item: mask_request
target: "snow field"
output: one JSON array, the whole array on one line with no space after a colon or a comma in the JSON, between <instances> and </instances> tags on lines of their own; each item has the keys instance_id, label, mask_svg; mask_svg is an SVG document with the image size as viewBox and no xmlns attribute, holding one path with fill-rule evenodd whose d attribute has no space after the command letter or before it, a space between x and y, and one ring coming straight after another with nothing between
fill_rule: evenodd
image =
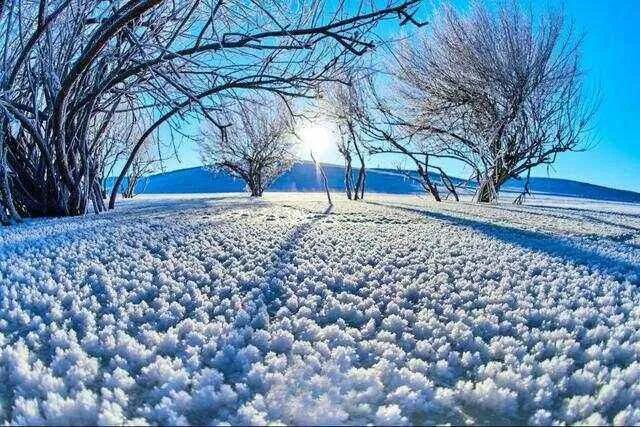
<instances>
[{"instance_id":1,"label":"snow field","mask_svg":"<svg viewBox=\"0 0 640 427\"><path fill-rule=\"evenodd\" d=\"M640 209L627 205L593 205L554 200L532 201L536 206L436 204L406 196L373 197L370 203L339 202L329 211L320 195L273 195L260 202L237 197L143 199L124 204L117 212L80 219L43 220L0 231L0 421L15 424L220 424L301 424L530 423L639 424L640 420Z\"/></svg>"}]
</instances>

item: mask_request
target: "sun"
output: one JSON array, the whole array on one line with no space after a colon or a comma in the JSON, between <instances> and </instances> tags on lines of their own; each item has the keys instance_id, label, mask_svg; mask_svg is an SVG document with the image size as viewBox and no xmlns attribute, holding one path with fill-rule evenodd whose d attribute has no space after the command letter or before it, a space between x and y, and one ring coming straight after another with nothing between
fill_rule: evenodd
<instances>
[{"instance_id":1,"label":"sun","mask_svg":"<svg viewBox=\"0 0 640 427\"><path fill-rule=\"evenodd\" d=\"M299 131L299 135L301 142L300 148L301 154L308 154L311 150L316 155L321 155L327 153L331 149L333 141L333 136L330 128L327 123L319 122L313 122L304 125Z\"/></svg>"}]
</instances>

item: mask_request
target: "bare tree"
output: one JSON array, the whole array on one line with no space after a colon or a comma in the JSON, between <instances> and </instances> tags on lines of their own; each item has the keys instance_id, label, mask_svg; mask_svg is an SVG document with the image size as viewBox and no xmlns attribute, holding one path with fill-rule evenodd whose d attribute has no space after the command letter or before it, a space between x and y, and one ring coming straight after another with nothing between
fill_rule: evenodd
<instances>
[{"instance_id":1,"label":"bare tree","mask_svg":"<svg viewBox=\"0 0 640 427\"><path fill-rule=\"evenodd\" d=\"M119 189L147 138L165 125L178 130L181 119L206 117L221 104L229 92L241 89L261 89L287 95L304 95L320 81L331 79L335 70L374 46L365 38L380 20L399 16L402 23L412 22L418 0L388 0L361 4L355 7L315 0L264 3L241 0L35 0L0 2L0 133L3 165L0 169L7 184L0 196L2 215L18 220L21 215L76 215L85 213L90 202L100 211L103 207L100 181L104 146L113 140L107 137L119 119L143 115L154 118L132 146L114 186L109 203L112 208Z\"/></svg>"},{"instance_id":2,"label":"bare tree","mask_svg":"<svg viewBox=\"0 0 640 427\"><path fill-rule=\"evenodd\" d=\"M415 173L401 169L402 173L408 178L419 183L426 192L432 195L437 202L442 200L441 192L436 181L432 178L431 169L435 170L439 173L442 186L458 201L458 195L453 180L447 175L443 168L434 163L427 144L421 136L416 134L414 124L404 116L404 107L390 91L389 76L379 72L370 74L360 79L358 93L359 113L354 116L357 126L369 153L377 155L384 154L400 155L411 160L415 165ZM383 92L379 91L381 87L387 88Z\"/></svg>"},{"instance_id":3,"label":"bare tree","mask_svg":"<svg viewBox=\"0 0 640 427\"><path fill-rule=\"evenodd\" d=\"M123 198L132 198L137 194L144 191L144 188L148 182L148 176L158 171L159 166L162 164L162 157L155 154L155 148L153 144L150 144L146 146L139 152L130 169L127 177L126 184L123 188L122 194ZM141 184L143 184L143 188L139 188Z\"/></svg>"},{"instance_id":4,"label":"bare tree","mask_svg":"<svg viewBox=\"0 0 640 427\"><path fill-rule=\"evenodd\" d=\"M324 114L337 126L339 137L336 142L338 151L345 161L345 191L348 199L358 200L364 198L366 174L365 155L361 132L359 127L365 113L361 85L358 81L359 75L351 70L348 83L333 82L326 85L324 89L322 106ZM358 158L359 166L357 173L357 178L354 179L353 160L354 155Z\"/></svg>"},{"instance_id":5,"label":"bare tree","mask_svg":"<svg viewBox=\"0 0 640 427\"><path fill-rule=\"evenodd\" d=\"M583 99L583 73L580 63L581 40L565 24L565 17L559 12L549 12L536 22L513 2L504 3L495 14L482 3L478 2L466 17L449 7L444 7L433 23L431 33L416 43L405 43L398 53L399 63L393 71L399 82L395 89L405 107L403 123L413 127L412 133L427 143L426 151L434 158L455 159L470 168L477 183L476 200L480 202L495 201L502 185L510 178L516 178L537 166L552 164L559 153L583 149L594 107Z\"/></svg>"},{"instance_id":6,"label":"bare tree","mask_svg":"<svg viewBox=\"0 0 640 427\"><path fill-rule=\"evenodd\" d=\"M221 169L244 181L252 196L258 197L283 173L291 168L295 159L295 147L290 113L284 102L272 102L268 105L262 102L242 100L238 113L227 114L224 119L228 124L222 132L215 125L213 130L209 125L205 130L205 134L200 147L200 152L203 163L213 169Z\"/></svg>"},{"instance_id":7,"label":"bare tree","mask_svg":"<svg viewBox=\"0 0 640 427\"><path fill-rule=\"evenodd\" d=\"M109 189L112 188L114 175L131 150L133 142L144 131L146 124L144 118L139 116L137 111L130 111L132 112L121 113L117 116L108 133L103 136L103 140L97 150L97 158L96 162L97 176L101 189L102 198L106 199ZM132 114L137 114L135 119Z\"/></svg>"}]
</instances>

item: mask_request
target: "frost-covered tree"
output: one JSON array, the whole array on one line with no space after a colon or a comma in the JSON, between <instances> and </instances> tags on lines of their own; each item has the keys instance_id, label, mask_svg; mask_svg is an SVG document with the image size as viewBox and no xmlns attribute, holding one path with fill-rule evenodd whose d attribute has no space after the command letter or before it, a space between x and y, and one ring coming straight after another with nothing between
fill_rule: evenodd
<instances>
[{"instance_id":1,"label":"frost-covered tree","mask_svg":"<svg viewBox=\"0 0 640 427\"><path fill-rule=\"evenodd\" d=\"M469 14L462 14L446 5L433 22L429 33L414 43L406 42L396 54L400 61L393 71L399 83L394 89L405 109L404 122L413 126L412 132L428 144L427 151L433 158L453 158L470 167L477 182L476 200L482 202L494 201L501 186L509 179L527 175L535 166L552 164L559 153L578 150L583 147L593 109L584 99L582 87L584 74L580 62L581 41L566 24L562 13L550 12L535 20L513 2L505 2L494 12L482 2L476 2Z\"/></svg>"},{"instance_id":2,"label":"frost-covered tree","mask_svg":"<svg viewBox=\"0 0 640 427\"><path fill-rule=\"evenodd\" d=\"M101 187L104 146L114 139L108 137L116 124L127 118L143 115L154 118L127 153L108 203L112 208L121 185L147 139L162 127L171 126L177 129L184 117L202 118L232 91L251 88L276 92L285 95L304 95L322 81L330 80L350 58L363 54L373 46L368 39L380 20L399 17L402 23L412 22L418 0L363 1L357 5L316 0L260 2L240 0L36 0L0 2L0 185L0 221L17 221L23 216L84 214L92 203L97 211L104 209Z\"/></svg>"},{"instance_id":3,"label":"frost-covered tree","mask_svg":"<svg viewBox=\"0 0 640 427\"><path fill-rule=\"evenodd\" d=\"M220 122L226 120L227 124L222 131L216 126L206 126L200 146L200 153L203 163L212 169L223 170L244 181L252 196L258 197L283 173L291 168L295 159L295 140L293 136L291 115L285 103L273 101L268 103L242 99L239 111L227 114Z\"/></svg>"},{"instance_id":4,"label":"frost-covered tree","mask_svg":"<svg viewBox=\"0 0 640 427\"><path fill-rule=\"evenodd\" d=\"M333 82L325 86L323 93L323 112L336 126L339 134L336 143L338 151L345 163L345 193L349 199L357 200L364 198L366 177L365 150L360 125L364 111L363 96L357 73L350 73L350 79L347 83ZM357 157L359 167L354 172L353 157Z\"/></svg>"},{"instance_id":5,"label":"frost-covered tree","mask_svg":"<svg viewBox=\"0 0 640 427\"><path fill-rule=\"evenodd\" d=\"M137 193L141 191L140 186L146 187L149 175L157 172L162 163L162 158L155 153L157 153L155 144L149 143L139 152L131 166L124 186L122 190L122 196L125 198L133 198Z\"/></svg>"},{"instance_id":6,"label":"frost-covered tree","mask_svg":"<svg viewBox=\"0 0 640 427\"><path fill-rule=\"evenodd\" d=\"M405 116L405 110L403 104L396 97L390 84L389 75L381 72L369 74L360 80L358 87L358 94L359 114L354 116L360 133L369 153L374 155L391 154L411 161L415 166L415 171L408 171L399 166L398 170L409 179L416 182L437 201L443 200L439 183L458 201L458 194L454 182L446 173L442 167L435 164L431 155L429 145L421 135L416 135L414 123ZM440 183L433 179L431 171L436 170L440 176Z\"/></svg>"}]
</instances>

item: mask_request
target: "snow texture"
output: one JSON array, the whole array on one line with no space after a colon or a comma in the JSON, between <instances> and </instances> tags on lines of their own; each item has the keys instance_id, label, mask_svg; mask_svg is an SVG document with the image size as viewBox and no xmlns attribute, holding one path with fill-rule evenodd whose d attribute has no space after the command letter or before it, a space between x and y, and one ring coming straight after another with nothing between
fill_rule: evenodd
<instances>
[{"instance_id":1,"label":"snow texture","mask_svg":"<svg viewBox=\"0 0 640 427\"><path fill-rule=\"evenodd\" d=\"M340 201L329 211L319 194L274 194L261 201L231 195L217 196L143 198L122 204L117 212L82 218L38 220L0 231L0 422L14 424L267 424L335 424L528 423L639 424L640 415L640 206L537 198L525 206L434 203L410 196L376 196L364 203Z\"/></svg>"}]
</instances>

